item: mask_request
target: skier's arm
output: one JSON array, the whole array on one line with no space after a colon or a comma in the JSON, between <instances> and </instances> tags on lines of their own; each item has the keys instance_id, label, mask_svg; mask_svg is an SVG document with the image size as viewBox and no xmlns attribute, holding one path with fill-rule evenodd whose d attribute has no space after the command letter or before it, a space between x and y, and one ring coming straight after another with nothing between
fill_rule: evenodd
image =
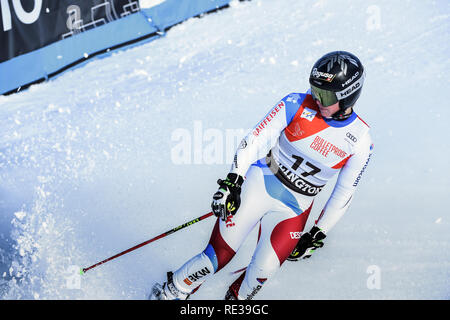
<instances>
[{"instance_id":1,"label":"skier's arm","mask_svg":"<svg viewBox=\"0 0 450 320\"><path fill-rule=\"evenodd\" d=\"M244 176L252 163L265 156L268 152L275 144L281 133L284 129L292 120L305 96L302 94L290 94L284 98L271 109L261 121L251 130L241 142L241 143L235 154L230 172L235 173L241 176Z\"/></svg>"},{"instance_id":2,"label":"skier's arm","mask_svg":"<svg viewBox=\"0 0 450 320\"><path fill-rule=\"evenodd\" d=\"M368 164L372 153L372 142L369 133L366 133L355 147L355 153L350 158L340 172L333 191L324 208L319 218L316 222L316 225L326 234L331 230L347 210L352 200L360 179Z\"/></svg>"},{"instance_id":3,"label":"skier's arm","mask_svg":"<svg viewBox=\"0 0 450 320\"><path fill-rule=\"evenodd\" d=\"M301 103L306 96L302 94L290 94L284 98L271 109L266 115L247 135L242 141L238 149L235 154L231 169L225 180L219 179L219 190L214 194L211 206L212 210L216 216L221 217L225 222L229 215L233 215L238 211L240 204L240 197L241 187L246 173L251 164L260 158L266 156L271 147L275 144L283 129L291 122Z\"/></svg>"}]
</instances>

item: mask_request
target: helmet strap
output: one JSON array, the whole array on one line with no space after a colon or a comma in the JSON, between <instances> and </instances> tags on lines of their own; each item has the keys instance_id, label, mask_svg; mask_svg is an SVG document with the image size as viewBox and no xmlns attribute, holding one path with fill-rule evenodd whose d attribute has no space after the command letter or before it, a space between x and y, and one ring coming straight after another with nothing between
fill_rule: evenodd
<instances>
[{"instance_id":1,"label":"helmet strap","mask_svg":"<svg viewBox=\"0 0 450 320\"><path fill-rule=\"evenodd\" d=\"M352 115L353 111L353 106L350 106L345 109L341 109L334 114L332 115L332 119L337 120L339 121L344 120L348 118Z\"/></svg>"}]
</instances>

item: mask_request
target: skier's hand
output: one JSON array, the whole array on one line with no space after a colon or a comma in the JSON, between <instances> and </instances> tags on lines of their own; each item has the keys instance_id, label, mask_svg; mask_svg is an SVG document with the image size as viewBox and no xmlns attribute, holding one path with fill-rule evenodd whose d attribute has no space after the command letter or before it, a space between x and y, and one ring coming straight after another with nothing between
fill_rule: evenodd
<instances>
[{"instance_id":1,"label":"skier's hand","mask_svg":"<svg viewBox=\"0 0 450 320\"><path fill-rule=\"evenodd\" d=\"M219 216L224 222L230 214L233 215L237 212L241 202L240 197L242 183L244 182L244 178L236 173L229 173L224 181L220 179L216 182L219 184L219 189L213 196L213 200L211 206L213 212L218 218Z\"/></svg>"},{"instance_id":2,"label":"skier's hand","mask_svg":"<svg viewBox=\"0 0 450 320\"><path fill-rule=\"evenodd\" d=\"M322 230L315 225L310 231L303 234L298 241L297 245L291 253L287 260L292 261L297 261L301 259L305 259L311 257L311 254L318 248L323 247L323 239L327 236L321 231Z\"/></svg>"}]
</instances>

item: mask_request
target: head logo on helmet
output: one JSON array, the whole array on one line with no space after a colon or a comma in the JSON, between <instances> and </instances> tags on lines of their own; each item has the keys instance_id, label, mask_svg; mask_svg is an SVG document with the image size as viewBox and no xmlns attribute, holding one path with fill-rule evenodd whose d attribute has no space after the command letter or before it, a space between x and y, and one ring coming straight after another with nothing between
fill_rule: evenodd
<instances>
[{"instance_id":1,"label":"head logo on helmet","mask_svg":"<svg viewBox=\"0 0 450 320\"><path fill-rule=\"evenodd\" d=\"M335 51L326 54L315 63L312 69L309 80L312 88L312 93L315 99L320 101L324 106L339 102L339 111L332 116L336 119L344 119L350 116L351 113L346 113L347 109L353 106L359 97L363 86L365 75L363 66L359 59L351 53L344 51Z\"/></svg>"},{"instance_id":2,"label":"head logo on helmet","mask_svg":"<svg viewBox=\"0 0 450 320\"><path fill-rule=\"evenodd\" d=\"M346 86L359 76L359 72L358 70L355 74L344 83L343 82L342 87L345 87Z\"/></svg>"}]
</instances>

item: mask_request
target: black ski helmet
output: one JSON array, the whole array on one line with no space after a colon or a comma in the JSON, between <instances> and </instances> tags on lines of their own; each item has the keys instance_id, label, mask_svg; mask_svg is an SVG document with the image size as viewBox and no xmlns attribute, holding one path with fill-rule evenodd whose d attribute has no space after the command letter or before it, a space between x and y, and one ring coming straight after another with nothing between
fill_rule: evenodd
<instances>
[{"instance_id":1,"label":"black ski helmet","mask_svg":"<svg viewBox=\"0 0 450 320\"><path fill-rule=\"evenodd\" d=\"M350 52L342 51L333 51L322 56L314 65L311 71L309 80L311 87L311 92L314 98L320 101L323 106L328 106L338 102L340 110L333 115L333 118L338 119L348 118L344 114L346 109L353 106L359 97L361 93L365 77L364 68L362 64L358 58Z\"/></svg>"}]
</instances>

